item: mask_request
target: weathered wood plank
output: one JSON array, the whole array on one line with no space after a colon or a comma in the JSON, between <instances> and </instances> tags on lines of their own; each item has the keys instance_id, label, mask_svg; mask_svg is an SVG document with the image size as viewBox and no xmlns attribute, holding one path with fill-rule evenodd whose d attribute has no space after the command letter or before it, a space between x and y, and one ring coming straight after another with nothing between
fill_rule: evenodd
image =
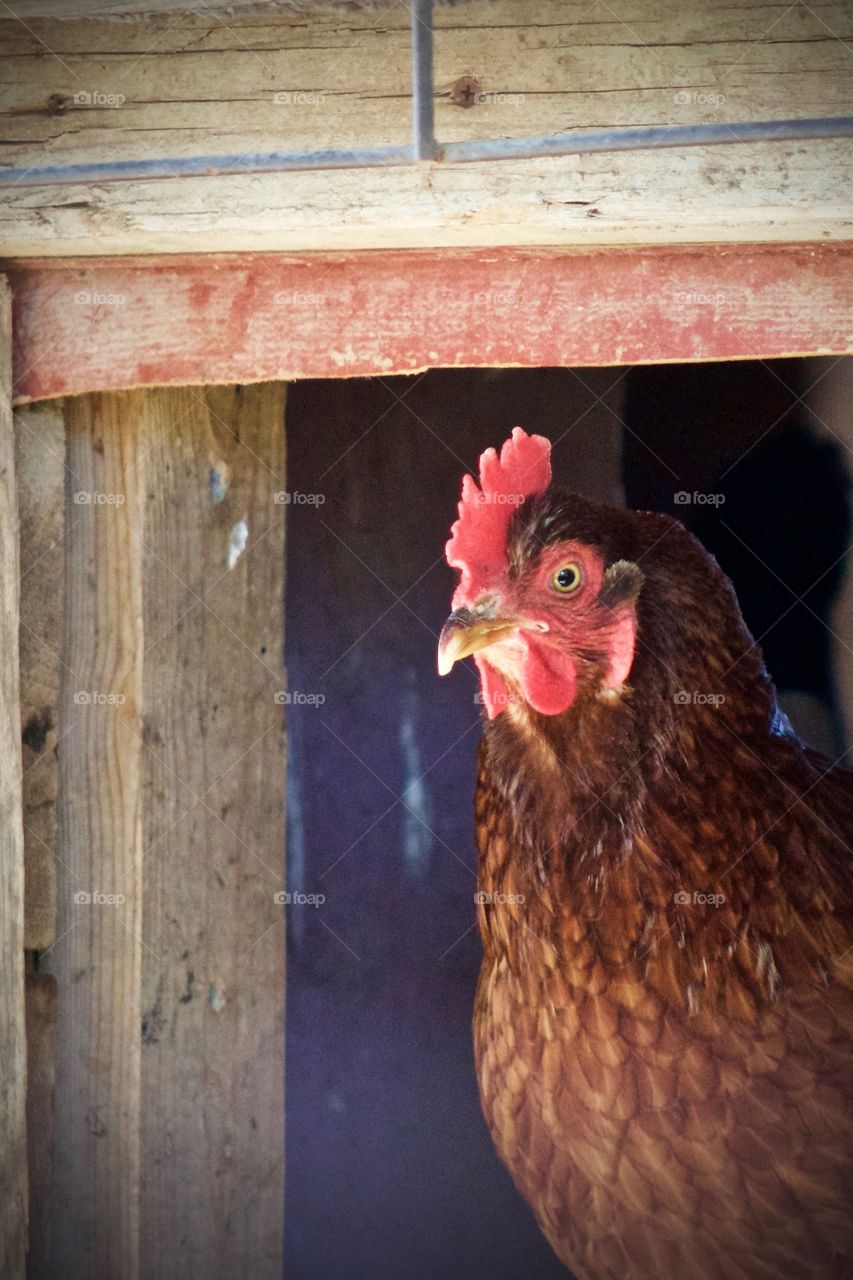
<instances>
[{"instance_id":1,"label":"weathered wood plank","mask_svg":"<svg viewBox=\"0 0 853 1280\"><path fill-rule=\"evenodd\" d=\"M26 979L27 1091L26 1105L29 1182L29 1246L26 1262L27 1280L50 1280L63 1270L60 1265L50 1265L50 1230L55 1118L54 1098L58 1037L58 1008L56 979L49 973L27 972Z\"/></svg>"},{"instance_id":2,"label":"weathered wood plank","mask_svg":"<svg viewBox=\"0 0 853 1280\"><path fill-rule=\"evenodd\" d=\"M140 802L142 642L142 535L144 471L139 422L144 396L133 393L94 395L65 402L68 475L65 542L66 616L61 698L60 789L61 862L59 876L57 943L50 953L58 983L59 1033L56 1102L55 1194L52 1213L52 1256L62 1259L62 1274L72 1280L135 1280L138 1274L139 1213L140 997L142 832Z\"/></svg>"},{"instance_id":3,"label":"weathered wood plank","mask_svg":"<svg viewBox=\"0 0 853 1280\"><path fill-rule=\"evenodd\" d=\"M15 290L17 395L22 401L97 388L406 373L439 366L575 366L844 352L853 348L853 245L654 248L588 251L508 250L293 256L261 255L62 262L56 265L28 262L10 273Z\"/></svg>"},{"instance_id":4,"label":"weathered wood plank","mask_svg":"<svg viewBox=\"0 0 853 1280\"><path fill-rule=\"evenodd\" d=\"M243 1273L259 1280L279 1280L283 1238L284 910L273 898L283 887L284 815L283 709L275 695L283 686L284 511L274 496L284 489L284 386L270 384L244 388L155 390L146 394L147 488L145 586L145 949L143 954L142 1085L142 1276L155 1280L228 1280Z\"/></svg>"},{"instance_id":5,"label":"weathered wood plank","mask_svg":"<svg viewBox=\"0 0 853 1280\"><path fill-rule=\"evenodd\" d=\"M20 629L21 713L25 863L24 945L26 949L43 950L55 942L57 841L56 810L59 770L57 754L59 711L59 681L63 633L65 446L62 405L52 403L15 412L16 454L21 551L21 606Z\"/></svg>"},{"instance_id":6,"label":"weathered wood plank","mask_svg":"<svg viewBox=\"0 0 853 1280\"><path fill-rule=\"evenodd\" d=\"M0 237L7 255L334 250L443 245L597 244L815 240L853 236L853 141L834 141L509 162L491 165L194 179L111 186L11 190L0 213ZM30 17L0 23L6 56L0 102L3 164L21 166L83 161L407 143L410 135L410 41L407 5L334 5L149 13L129 19ZM512 0L466 0L436 9L436 130L441 141L557 133L587 128L851 114L853 86L849 72L850 6L841 0L808 7L750 0L633 0L629 7L592 6L581 0L533 0L521 8Z\"/></svg>"},{"instance_id":7,"label":"weathered wood plank","mask_svg":"<svg viewBox=\"0 0 853 1280\"><path fill-rule=\"evenodd\" d=\"M19 551L14 432L11 402L11 298L6 280L0 277L0 654L4 655L0 671L0 976L0 1055L3 1064L0 1073L0 1274L12 1280L23 1278L27 1225L27 1173L25 1109L26 1061L24 1009L24 858L21 775L18 642L19 638Z\"/></svg>"}]
</instances>

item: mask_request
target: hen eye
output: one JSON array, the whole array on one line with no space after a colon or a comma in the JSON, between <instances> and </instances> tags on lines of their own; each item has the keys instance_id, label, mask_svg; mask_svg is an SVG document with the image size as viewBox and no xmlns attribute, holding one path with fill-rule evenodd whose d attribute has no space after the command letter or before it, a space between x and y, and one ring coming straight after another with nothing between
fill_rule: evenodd
<instances>
[{"instance_id":1,"label":"hen eye","mask_svg":"<svg viewBox=\"0 0 853 1280\"><path fill-rule=\"evenodd\" d=\"M571 562L557 569L551 579L551 584L555 590L563 594L572 593L581 583L581 569L579 563Z\"/></svg>"}]
</instances>

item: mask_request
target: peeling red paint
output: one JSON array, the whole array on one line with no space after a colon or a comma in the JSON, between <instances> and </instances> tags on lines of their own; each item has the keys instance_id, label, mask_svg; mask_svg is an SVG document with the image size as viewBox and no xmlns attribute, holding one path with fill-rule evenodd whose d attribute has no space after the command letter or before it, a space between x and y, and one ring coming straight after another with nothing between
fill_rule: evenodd
<instances>
[{"instance_id":1,"label":"peeling red paint","mask_svg":"<svg viewBox=\"0 0 853 1280\"><path fill-rule=\"evenodd\" d=\"M336 255L204 255L187 257L82 259L55 265L47 260L16 261L8 270L13 289L15 332L15 393L18 400L134 386L249 382L265 380L403 373L430 366L591 365L839 353L853 351L853 244L629 248L574 251L540 249L377 251Z\"/></svg>"}]
</instances>

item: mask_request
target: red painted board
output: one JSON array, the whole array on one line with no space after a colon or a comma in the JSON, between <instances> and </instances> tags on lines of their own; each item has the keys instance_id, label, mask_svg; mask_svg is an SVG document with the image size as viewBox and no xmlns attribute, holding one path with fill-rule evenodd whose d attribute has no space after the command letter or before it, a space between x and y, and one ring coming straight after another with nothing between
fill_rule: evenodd
<instances>
[{"instance_id":1,"label":"red painted board","mask_svg":"<svg viewBox=\"0 0 853 1280\"><path fill-rule=\"evenodd\" d=\"M696 246L583 250L421 250L302 255L257 254L16 261L8 267L14 295L16 399L23 401L71 393L160 384L242 383L262 380L405 373L431 366L574 366L839 353L853 351L853 243L805 245Z\"/></svg>"}]
</instances>

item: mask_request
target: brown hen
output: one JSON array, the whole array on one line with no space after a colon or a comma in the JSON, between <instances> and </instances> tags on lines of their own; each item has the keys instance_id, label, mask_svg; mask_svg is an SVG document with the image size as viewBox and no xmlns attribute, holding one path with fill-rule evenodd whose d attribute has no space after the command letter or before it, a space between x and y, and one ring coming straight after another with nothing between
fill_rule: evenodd
<instances>
[{"instance_id":1,"label":"brown hen","mask_svg":"<svg viewBox=\"0 0 853 1280\"><path fill-rule=\"evenodd\" d=\"M473 1014L482 1106L497 1147L555 1251L580 1280L766 1280L853 1277L850 1160L853 1004L853 941L851 937L853 776L804 748L777 711L774 693L726 578L696 540L668 516L604 508L549 487L548 443L516 430L499 457L491 450L481 459L481 489L467 477L447 556L462 576L440 644L440 670L474 653L488 717L480 749L476 809L479 856L479 924L485 954Z\"/></svg>"}]
</instances>

